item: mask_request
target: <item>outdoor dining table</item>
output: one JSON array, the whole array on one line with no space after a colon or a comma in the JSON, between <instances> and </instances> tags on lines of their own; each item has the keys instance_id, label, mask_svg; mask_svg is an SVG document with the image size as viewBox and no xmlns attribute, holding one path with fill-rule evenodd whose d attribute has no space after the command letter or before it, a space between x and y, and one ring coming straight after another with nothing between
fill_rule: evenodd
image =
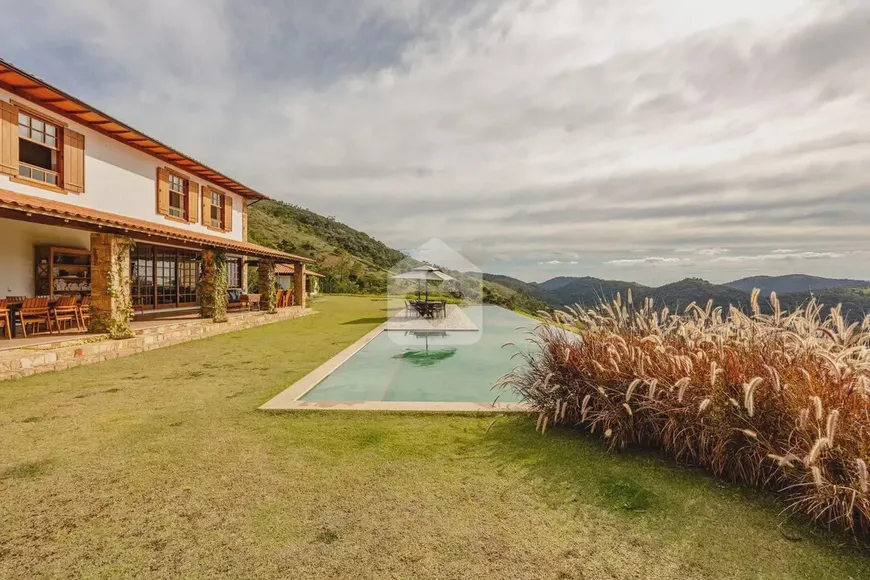
<instances>
[{"instance_id":1,"label":"outdoor dining table","mask_svg":"<svg viewBox=\"0 0 870 580\"><path fill-rule=\"evenodd\" d=\"M12 303L8 303L7 307L9 311L10 321L10 333L12 338L15 338L17 333L16 329L19 321L18 312L23 307L23 302L16 302ZM53 309L56 305L58 298L50 298L48 304L49 310Z\"/></svg>"},{"instance_id":2,"label":"outdoor dining table","mask_svg":"<svg viewBox=\"0 0 870 580\"><path fill-rule=\"evenodd\" d=\"M444 302L440 301L436 302L422 301L414 301L412 304L416 311L422 316L426 318L432 318L437 315L444 316L446 312L446 306Z\"/></svg>"}]
</instances>

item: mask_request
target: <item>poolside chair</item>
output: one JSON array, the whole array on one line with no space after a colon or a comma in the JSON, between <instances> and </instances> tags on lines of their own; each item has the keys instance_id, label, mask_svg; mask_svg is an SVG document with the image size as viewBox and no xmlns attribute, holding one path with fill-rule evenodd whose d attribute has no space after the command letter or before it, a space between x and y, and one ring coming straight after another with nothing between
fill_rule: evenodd
<instances>
[{"instance_id":1,"label":"poolside chair","mask_svg":"<svg viewBox=\"0 0 870 580\"><path fill-rule=\"evenodd\" d=\"M89 295L82 296L80 304L78 306L78 316L82 326L87 329L91 320L90 303L91 296Z\"/></svg>"},{"instance_id":2,"label":"poolside chair","mask_svg":"<svg viewBox=\"0 0 870 580\"><path fill-rule=\"evenodd\" d=\"M55 305L51 310L52 317L59 333L62 329L62 324L66 324L68 328L71 328L74 322L77 330L81 331L81 326L79 316L79 309L75 296L62 296L57 301Z\"/></svg>"},{"instance_id":3,"label":"poolside chair","mask_svg":"<svg viewBox=\"0 0 870 580\"><path fill-rule=\"evenodd\" d=\"M51 322L47 297L40 297L36 298L26 298L23 303L21 308L18 312L23 334L26 339L27 335L27 324L32 325L32 334L38 333L39 325L44 324L50 334L52 333Z\"/></svg>"},{"instance_id":4,"label":"poolside chair","mask_svg":"<svg viewBox=\"0 0 870 580\"><path fill-rule=\"evenodd\" d=\"M2 299L0 302L0 323L5 331L6 338L11 340L11 325L9 316L9 312L6 299Z\"/></svg>"}]
</instances>

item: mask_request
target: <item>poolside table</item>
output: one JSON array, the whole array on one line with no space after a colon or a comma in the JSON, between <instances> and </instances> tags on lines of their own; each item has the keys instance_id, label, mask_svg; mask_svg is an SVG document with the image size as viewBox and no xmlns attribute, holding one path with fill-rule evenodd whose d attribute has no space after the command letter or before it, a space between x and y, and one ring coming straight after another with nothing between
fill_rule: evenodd
<instances>
[{"instance_id":1,"label":"poolside table","mask_svg":"<svg viewBox=\"0 0 870 580\"><path fill-rule=\"evenodd\" d=\"M425 318L434 318L435 316L444 317L446 314L446 303L443 301L434 302L424 301L416 301L411 303L414 308L419 314Z\"/></svg>"}]
</instances>

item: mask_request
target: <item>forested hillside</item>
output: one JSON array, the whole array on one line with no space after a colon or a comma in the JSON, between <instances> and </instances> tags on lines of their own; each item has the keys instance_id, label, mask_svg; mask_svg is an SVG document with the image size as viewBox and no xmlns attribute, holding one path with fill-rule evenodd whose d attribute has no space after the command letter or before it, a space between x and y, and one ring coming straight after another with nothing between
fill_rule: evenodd
<instances>
[{"instance_id":1,"label":"forested hillside","mask_svg":"<svg viewBox=\"0 0 870 580\"><path fill-rule=\"evenodd\" d=\"M756 287L762 290L760 301L763 309L770 310L769 293L778 289L777 296L783 309L792 310L804 304L812 298L829 308L842 303L843 314L851 321L862 320L865 314L870 314L870 282L847 279L832 279L800 275L776 276L761 276L740 280L726 284L713 284L700 278L690 278L658 287L650 287L635 283L586 277L558 277L535 285L514 279L501 280L503 284L524 285L532 287L530 291L546 300L551 307L560 308L577 304L588 307L612 300L618 292L625 298L630 288L635 303L651 296L659 307L668 306L671 311L681 311L689 304L693 302L703 305L712 299L715 306L727 307L731 305L745 310L749 307L751 290ZM795 288L804 288L799 291L780 291Z\"/></svg>"},{"instance_id":2,"label":"forested hillside","mask_svg":"<svg viewBox=\"0 0 870 580\"><path fill-rule=\"evenodd\" d=\"M249 238L253 242L314 259L317 264L311 268L325 275L322 287L329 292L360 293L386 292L387 268L405 258L404 254L387 246L368 235L331 218L323 216L301 207L273 200L265 200L250 207L248 216Z\"/></svg>"},{"instance_id":3,"label":"forested hillside","mask_svg":"<svg viewBox=\"0 0 870 580\"><path fill-rule=\"evenodd\" d=\"M800 292L804 293L816 290L826 290L838 288L857 288L870 286L870 281L850 279L835 279L799 274L778 276L755 276L728 282L726 285L749 293L753 288L759 288L764 295L774 291L780 294Z\"/></svg>"},{"instance_id":4,"label":"forested hillside","mask_svg":"<svg viewBox=\"0 0 870 580\"><path fill-rule=\"evenodd\" d=\"M409 258L399 251L389 247L368 235L330 217L326 217L301 207L274 200L264 200L249 207L248 220L249 238L252 242L316 260L311 269L325 275L320 287L326 292L339 293L360 293L381 294L386 292L390 268ZM526 294L522 289L506 287L494 281L484 280L483 296L476 296L481 287L462 272L449 272L458 280L453 286L460 289L465 297L521 311L532 312L548 308L547 302Z\"/></svg>"}]
</instances>

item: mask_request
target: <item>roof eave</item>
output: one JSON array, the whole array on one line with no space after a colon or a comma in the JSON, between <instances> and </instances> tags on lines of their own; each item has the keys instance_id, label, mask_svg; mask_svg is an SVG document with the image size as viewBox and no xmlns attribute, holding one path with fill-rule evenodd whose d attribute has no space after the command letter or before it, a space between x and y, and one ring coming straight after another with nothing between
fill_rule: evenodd
<instances>
[{"instance_id":1,"label":"roof eave","mask_svg":"<svg viewBox=\"0 0 870 580\"><path fill-rule=\"evenodd\" d=\"M150 155L213 184L217 187L247 198L256 200L269 199L266 195L260 193L193 158L124 123L33 75L0 58L0 76L5 70L21 76L42 88L57 94L62 97L61 101L49 102L27 94L26 89L17 87L5 82L0 78L0 87L22 97L66 118L70 119L122 144ZM59 108L56 103L67 100L85 110L74 112ZM100 124L114 124L122 129L114 132L100 128ZM105 118L100 123L82 118L86 113ZM147 148L137 145L133 141L153 143L152 147ZM135 139L126 139L119 136L125 133L134 134ZM165 149L166 153L159 153L148 149Z\"/></svg>"}]
</instances>

